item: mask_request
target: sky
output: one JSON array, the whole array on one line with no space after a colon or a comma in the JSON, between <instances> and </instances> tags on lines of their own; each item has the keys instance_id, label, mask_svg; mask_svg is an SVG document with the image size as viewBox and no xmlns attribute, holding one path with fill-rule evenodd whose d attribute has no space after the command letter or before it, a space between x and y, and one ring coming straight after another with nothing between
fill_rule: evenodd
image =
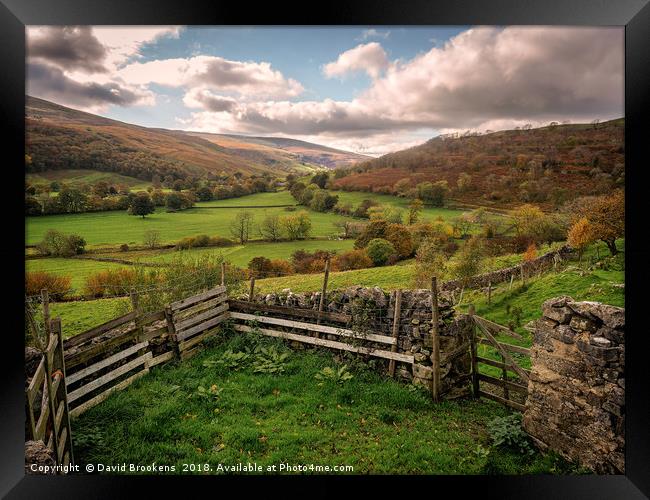
<instances>
[{"instance_id":1,"label":"sky","mask_svg":"<svg viewBox=\"0 0 650 500\"><path fill-rule=\"evenodd\" d=\"M308 27L93 26L28 26L27 31L27 93L68 107L143 126L220 133L290 137L375 156L417 145L441 133L511 129L522 125L543 126L552 121L577 123L616 118L624 116L624 32L622 27L478 26L402 27L398 26Z\"/></svg>"}]
</instances>

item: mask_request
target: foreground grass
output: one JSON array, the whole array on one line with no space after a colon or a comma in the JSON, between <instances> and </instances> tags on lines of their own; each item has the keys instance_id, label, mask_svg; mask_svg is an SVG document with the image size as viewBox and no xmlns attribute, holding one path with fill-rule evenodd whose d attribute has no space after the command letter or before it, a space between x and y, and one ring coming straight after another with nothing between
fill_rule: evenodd
<instances>
[{"instance_id":1,"label":"foreground grass","mask_svg":"<svg viewBox=\"0 0 650 500\"><path fill-rule=\"evenodd\" d=\"M230 465L254 463L264 467L274 464L352 465L355 473L432 474L474 474L569 473L574 469L555 456L523 456L514 451L492 448L485 426L492 418L508 414L504 408L489 401L462 400L434 405L427 393L383 377L372 371L356 370L352 379L340 385L330 380L321 383L314 377L323 367L335 365L331 352L309 350L291 353L283 374L254 373L250 367L237 368L204 367L202 361L220 358L226 349L238 351L260 342L286 349L278 340L238 334L224 338L194 358L179 365L160 366L125 390L117 393L72 422L77 464L119 464L124 463L174 465L177 473L183 473L182 464L208 464L215 474L219 464ZM208 388L215 384L221 391L218 397L196 397L198 385Z\"/></svg>"}]
</instances>

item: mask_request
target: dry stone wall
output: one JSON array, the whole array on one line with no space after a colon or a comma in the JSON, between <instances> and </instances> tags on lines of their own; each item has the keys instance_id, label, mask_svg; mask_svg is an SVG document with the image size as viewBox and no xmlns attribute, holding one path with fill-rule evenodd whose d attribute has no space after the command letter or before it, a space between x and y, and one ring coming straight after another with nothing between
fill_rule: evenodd
<instances>
[{"instance_id":1,"label":"dry stone wall","mask_svg":"<svg viewBox=\"0 0 650 500\"><path fill-rule=\"evenodd\" d=\"M509 281L513 277L520 280L523 268L524 276L529 277L552 268L558 263L573 252L571 248L565 245L557 250L545 254L537 258L527 262L523 262L518 265L489 272L471 277L465 284L465 288L483 288L491 284L493 285ZM464 286L461 280L451 280L442 283L441 289L445 291L450 291L460 289Z\"/></svg>"},{"instance_id":2,"label":"dry stone wall","mask_svg":"<svg viewBox=\"0 0 650 500\"><path fill-rule=\"evenodd\" d=\"M545 302L542 307L543 317L536 322L533 348L531 352L531 377L523 422L524 428L543 449L549 448L599 473L625 473L624 455L625 445L625 380L624 376L625 358L625 312L623 308L592 302L577 302L569 297L559 297Z\"/></svg>"},{"instance_id":3,"label":"dry stone wall","mask_svg":"<svg viewBox=\"0 0 650 500\"><path fill-rule=\"evenodd\" d=\"M404 380L427 386L431 385L433 371L431 367L432 298L430 290L406 290L402 293L397 352L414 355L414 365L397 362L396 375ZM443 398L452 398L469 394L469 374L471 370L469 343L471 333L469 320L463 316L457 318L448 294L442 293L438 300L439 316L439 338L441 365L441 393ZM352 315L352 325L348 327L356 331L392 336L393 315L396 292L388 293L378 287L350 287L328 292L324 311ZM286 288L282 292L256 296L255 301L269 305L318 310L321 292L295 293ZM385 345L378 344L377 349L386 349ZM341 340L335 336L331 336L331 340ZM383 368L389 365L385 362Z\"/></svg>"}]
</instances>

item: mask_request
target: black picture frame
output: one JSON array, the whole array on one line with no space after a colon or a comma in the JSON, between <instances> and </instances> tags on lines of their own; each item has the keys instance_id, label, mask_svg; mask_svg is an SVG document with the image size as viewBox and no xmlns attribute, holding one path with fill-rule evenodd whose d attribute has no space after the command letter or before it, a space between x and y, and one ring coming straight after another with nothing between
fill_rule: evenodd
<instances>
[{"instance_id":1,"label":"black picture frame","mask_svg":"<svg viewBox=\"0 0 650 500\"><path fill-rule=\"evenodd\" d=\"M375 482L353 477L271 477L202 478L212 482L211 495L222 494L223 483L235 481L242 492L252 485L271 493L269 485L277 486L284 496L296 492L303 495L338 494L361 482L365 491L370 485L385 490L388 480L400 486L399 494L441 495L443 484L457 489L478 488L482 497L517 498L647 498L650 494L650 392L647 385L650 373L646 350L644 283L649 283L648 250L643 241L646 217L643 202L650 155L650 142L643 132L650 112L650 0L506 0L406 1L370 0L314 2L300 6L271 2L255 5L243 2L147 0L0 0L0 116L4 125L3 175L12 179L4 184L4 222L12 221L13 231L0 247L4 265L4 318L1 410L2 453L0 493L8 498L115 498L135 493L134 484L145 481L151 497L156 490L170 492L171 480L180 485L180 491L194 495L200 478L67 476L46 477L24 476L24 414L23 318L18 311L23 306L24 268L17 262L24 262L24 220L21 211L24 176L22 169L24 150L25 68L25 25L168 25L444 25L625 25L626 211L626 314L627 318L626 465L626 476L543 476L375 477Z\"/></svg>"}]
</instances>

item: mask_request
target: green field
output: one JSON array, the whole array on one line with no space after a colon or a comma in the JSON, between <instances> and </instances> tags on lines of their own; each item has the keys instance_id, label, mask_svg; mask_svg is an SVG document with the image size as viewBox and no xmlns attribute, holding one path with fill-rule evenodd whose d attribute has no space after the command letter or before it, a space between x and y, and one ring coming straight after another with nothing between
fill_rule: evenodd
<instances>
[{"instance_id":1,"label":"green field","mask_svg":"<svg viewBox=\"0 0 650 500\"><path fill-rule=\"evenodd\" d=\"M151 183L143 180L115 173L83 169L63 169L61 170L53 170L37 173L30 173L26 175L27 181L34 185L39 184L49 184L53 181L57 181L72 186L76 186L83 183L90 184L94 184L101 181L105 181L110 184L124 184L128 186L133 190L142 190L152 185Z\"/></svg>"},{"instance_id":2,"label":"green field","mask_svg":"<svg viewBox=\"0 0 650 500\"><path fill-rule=\"evenodd\" d=\"M87 259L71 258L41 258L37 259L29 259L25 261L26 269L27 272L38 271L43 271L59 275L71 277L71 285L74 292L80 293L88 276L109 269L117 269L125 267L123 264L96 261Z\"/></svg>"},{"instance_id":3,"label":"green field","mask_svg":"<svg viewBox=\"0 0 650 500\"><path fill-rule=\"evenodd\" d=\"M193 236L201 234L216 235L230 238L230 224L239 210L234 207L230 209L220 209L194 208L174 213L167 213L164 208L158 208L155 213L143 218L129 215L124 211L117 211L26 217L26 244L36 244L41 240L48 229L56 229L65 233L76 233L85 238L89 247L126 244L142 244L145 230L159 230L163 243L173 243L187 236ZM334 214L309 211L312 224L312 237L323 237L336 235L338 231L333 223L346 218ZM290 213L281 208L259 208L250 210L254 213L254 228L253 237L258 238L257 227L266 215L286 215Z\"/></svg>"},{"instance_id":4,"label":"green field","mask_svg":"<svg viewBox=\"0 0 650 500\"><path fill-rule=\"evenodd\" d=\"M491 419L509 414L503 407L486 400L458 400L434 404L427 392L398 382L361 367L352 369L353 378L342 384L329 380L319 381L314 376L326 366L337 366L331 353L312 349L300 352L291 352L279 341L252 335L226 334L222 331L212 345L189 361L157 367L126 389L113 394L104 402L72 421L76 460L80 463L121 463L174 465L176 474L183 474L182 464L206 464L213 469L193 474L218 474L218 464L256 463L261 466L284 463L329 466L350 465L354 474L476 474L577 473L576 468L553 455L524 456L517 451L493 446L486 428ZM290 353L283 374L254 373L250 364L239 369L203 366L203 361L220 359L226 349L237 351L254 347L257 343ZM198 397L198 387L210 388L214 385L219 396Z\"/></svg>"},{"instance_id":5,"label":"green field","mask_svg":"<svg viewBox=\"0 0 650 500\"><path fill-rule=\"evenodd\" d=\"M295 205L298 203L288 191L276 191L278 192L257 193L253 195L219 200L215 200L207 202L200 202L195 205L198 207L228 207L278 205Z\"/></svg>"},{"instance_id":6,"label":"green field","mask_svg":"<svg viewBox=\"0 0 650 500\"><path fill-rule=\"evenodd\" d=\"M127 298L111 298L94 300L67 302L51 303L50 310L52 317L60 317L62 322L62 332L64 339L81 333L121 315L124 314L120 307L130 300Z\"/></svg>"},{"instance_id":7,"label":"green field","mask_svg":"<svg viewBox=\"0 0 650 500\"><path fill-rule=\"evenodd\" d=\"M354 240L347 240L310 240L272 243L264 242L252 242L245 245L239 245L231 247L219 248L209 247L178 251L173 250L161 252L156 255L150 254L139 258L145 262L169 262L179 258L195 258L205 255L222 255L227 262L237 267L247 267L251 259L261 256L271 259L281 259L290 260L291 254L297 250L305 250L312 252L317 250L342 251L353 249Z\"/></svg>"},{"instance_id":8,"label":"green field","mask_svg":"<svg viewBox=\"0 0 650 500\"><path fill-rule=\"evenodd\" d=\"M355 208L365 199L371 199L381 204L394 206L407 211L410 200L406 198L401 198L396 196L352 191L342 191L334 190L329 193L339 196L339 202L344 203L351 203ZM432 220L440 218L446 221L448 221L464 213L466 211L453 209L433 207L425 207L421 213L421 220Z\"/></svg>"}]
</instances>

